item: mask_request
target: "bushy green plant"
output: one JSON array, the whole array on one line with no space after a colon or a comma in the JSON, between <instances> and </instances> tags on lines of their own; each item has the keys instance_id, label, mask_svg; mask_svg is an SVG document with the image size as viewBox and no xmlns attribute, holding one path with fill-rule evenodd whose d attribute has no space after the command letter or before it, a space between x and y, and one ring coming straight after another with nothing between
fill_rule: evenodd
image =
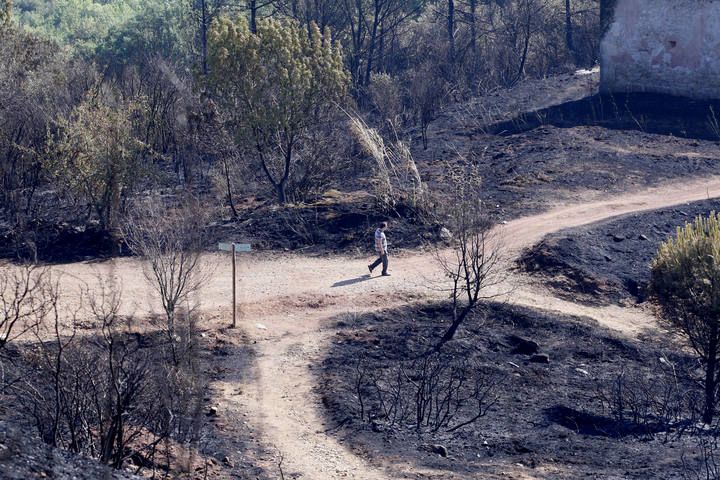
<instances>
[{"instance_id":1,"label":"bushy green plant","mask_svg":"<svg viewBox=\"0 0 720 480\"><path fill-rule=\"evenodd\" d=\"M697 354L705 366L705 402L703 420L711 424L715 413L719 377L718 364L720 349L720 215L713 212L707 217L699 216L694 222L677 229L676 235L661 245L652 263L651 291L654 299L661 308L662 317L668 327L686 338L690 346Z\"/></svg>"},{"instance_id":2,"label":"bushy green plant","mask_svg":"<svg viewBox=\"0 0 720 480\"><path fill-rule=\"evenodd\" d=\"M124 199L132 192L134 184L141 178L141 155L146 148L134 135L143 115L144 104L140 101L123 101L111 102L99 92L93 92L73 110L69 117L58 120L56 133L50 136L47 143L46 168L55 182L71 195L77 201L83 201L94 210L102 229L111 232L117 227L118 214Z\"/></svg>"},{"instance_id":3,"label":"bushy green plant","mask_svg":"<svg viewBox=\"0 0 720 480\"><path fill-rule=\"evenodd\" d=\"M241 18L222 17L212 25L209 40L209 86L222 106L228 121L228 126L241 146L254 153L267 178L275 189L280 203L287 202L287 188L293 167L303 160L295 158L296 145L304 139L309 129L322 123L344 98L349 82L349 75L343 65L343 57L340 45L332 42L329 30L323 33L313 24L309 34L295 22L270 19L257 21L257 33L252 33L246 21Z\"/></svg>"},{"instance_id":4,"label":"bushy green plant","mask_svg":"<svg viewBox=\"0 0 720 480\"><path fill-rule=\"evenodd\" d=\"M0 8L0 28L3 28L10 24L12 20L12 15L13 5L12 0L5 0Z\"/></svg>"}]
</instances>

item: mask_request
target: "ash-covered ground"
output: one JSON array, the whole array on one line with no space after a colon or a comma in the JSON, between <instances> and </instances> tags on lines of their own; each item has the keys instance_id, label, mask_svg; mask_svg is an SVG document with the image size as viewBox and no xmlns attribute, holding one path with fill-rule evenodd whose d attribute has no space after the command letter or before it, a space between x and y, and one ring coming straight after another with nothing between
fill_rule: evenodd
<instances>
[{"instance_id":1,"label":"ash-covered ground","mask_svg":"<svg viewBox=\"0 0 720 480\"><path fill-rule=\"evenodd\" d=\"M705 216L714 211L720 211L720 200L708 200L674 207L623 216L581 227L564 230L550 235L524 253L518 261L519 267L550 285L561 296L592 303L617 303L626 300L645 301L647 294L647 286L650 279L650 264L661 243L676 233L676 229L692 221L699 215Z\"/></svg>"}]
</instances>

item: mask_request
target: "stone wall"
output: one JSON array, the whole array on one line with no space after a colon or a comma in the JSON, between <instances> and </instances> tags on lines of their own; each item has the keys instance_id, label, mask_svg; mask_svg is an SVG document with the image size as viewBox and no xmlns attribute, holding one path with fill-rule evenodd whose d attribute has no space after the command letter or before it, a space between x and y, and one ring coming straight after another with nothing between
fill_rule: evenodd
<instances>
[{"instance_id":1,"label":"stone wall","mask_svg":"<svg viewBox=\"0 0 720 480\"><path fill-rule=\"evenodd\" d=\"M601 91L605 93L616 92L647 92L664 93L702 99L720 99L720 0L602 0L601 7L604 34L601 44Z\"/></svg>"}]
</instances>

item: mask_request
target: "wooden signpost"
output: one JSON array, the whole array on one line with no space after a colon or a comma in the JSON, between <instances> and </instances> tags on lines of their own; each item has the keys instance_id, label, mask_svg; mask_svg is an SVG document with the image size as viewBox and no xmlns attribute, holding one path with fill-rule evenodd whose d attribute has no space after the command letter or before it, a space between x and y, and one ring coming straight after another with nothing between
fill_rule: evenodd
<instances>
[{"instance_id":1,"label":"wooden signpost","mask_svg":"<svg viewBox=\"0 0 720 480\"><path fill-rule=\"evenodd\" d=\"M252 249L250 244L233 243L219 243L217 248L221 251L227 251L232 252L232 311L233 313L232 328L236 328L236 253L241 252L250 252Z\"/></svg>"}]
</instances>

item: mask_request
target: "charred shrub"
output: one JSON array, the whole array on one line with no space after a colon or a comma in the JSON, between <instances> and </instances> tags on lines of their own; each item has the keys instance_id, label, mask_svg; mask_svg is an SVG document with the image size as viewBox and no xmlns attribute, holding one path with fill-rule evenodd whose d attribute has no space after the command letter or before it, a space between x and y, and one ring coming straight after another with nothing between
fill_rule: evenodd
<instances>
[{"instance_id":1,"label":"charred shrub","mask_svg":"<svg viewBox=\"0 0 720 480\"><path fill-rule=\"evenodd\" d=\"M119 296L109 294L99 299L90 299L90 315L68 319L55 308L36 330L36 341L21 348L22 356L16 363L17 379L9 390L25 415L35 427L43 441L50 445L86 455L118 469L134 466L137 472L146 469L170 471L173 445L197 442L202 427L200 408L205 384L198 372L198 360L193 350L185 350L182 362L176 364L165 332L141 333L135 328L133 319L119 315Z\"/></svg>"},{"instance_id":2,"label":"charred shrub","mask_svg":"<svg viewBox=\"0 0 720 480\"><path fill-rule=\"evenodd\" d=\"M437 353L416 360L402 361L389 365L371 365L365 357L358 362L355 371L354 384L356 401L356 413L360 420L393 428L413 427L417 430L435 432L442 430L451 432L473 423L486 416L498 399L497 390L504 377L475 361L455 358Z\"/></svg>"},{"instance_id":3,"label":"charred shrub","mask_svg":"<svg viewBox=\"0 0 720 480\"><path fill-rule=\"evenodd\" d=\"M614 376L597 383L596 398L604 413L608 414L612 421L607 426L607 434L613 436L623 436L628 435L647 437L657 433L664 433L666 437L674 433L679 436L694 424L698 419L697 405L702 405L701 394L690 379L666 358L662 357L657 368L649 373L623 369Z\"/></svg>"}]
</instances>

